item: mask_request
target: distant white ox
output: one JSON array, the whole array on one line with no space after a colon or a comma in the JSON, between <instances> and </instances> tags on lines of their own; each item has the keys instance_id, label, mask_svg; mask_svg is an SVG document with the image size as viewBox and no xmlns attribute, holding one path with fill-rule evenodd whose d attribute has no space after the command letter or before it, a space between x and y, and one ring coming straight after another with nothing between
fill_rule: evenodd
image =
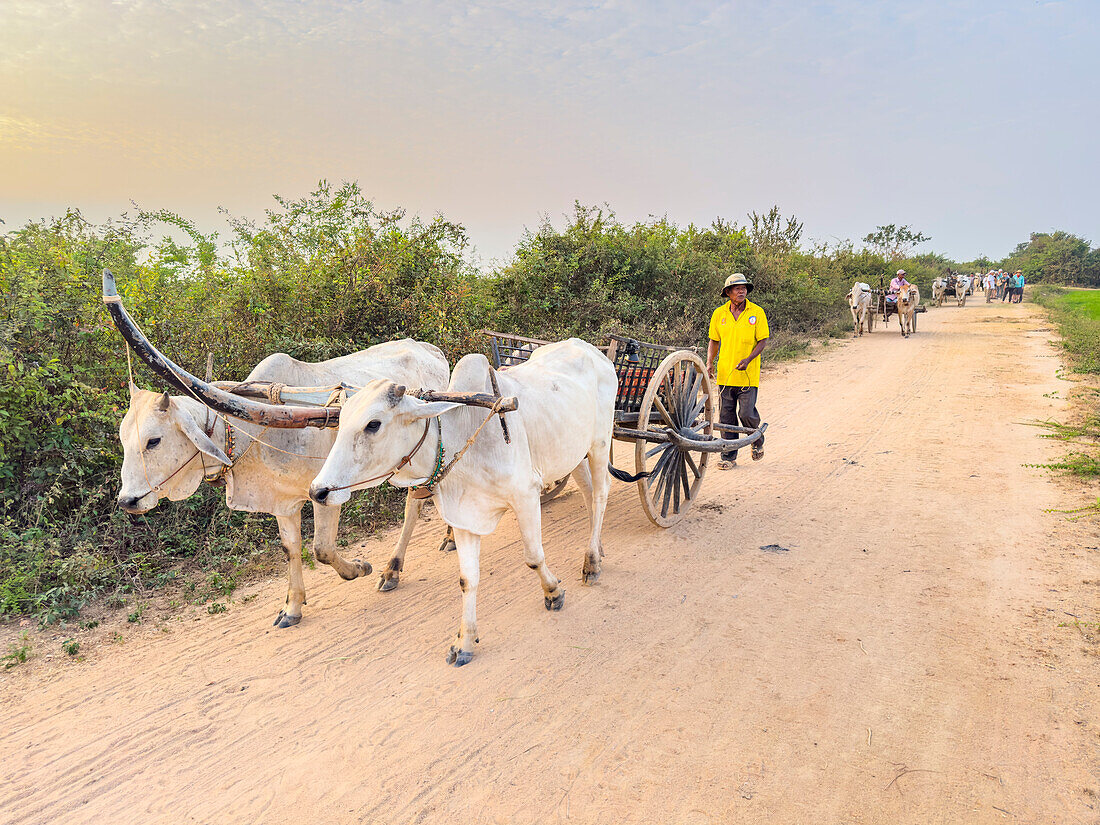
<instances>
[{"instance_id":1,"label":"distant white ox","mask_svg":"<svg viewBox=\"0 0 1100 825\"><path fill-rule=\"evenodd\" d=\"M914 314L920 302L919 290L916 285L910 284L899 293L897 300L897 312L903 337L908 337L913 331Z\"/></svg>"},{"instance_id":2,"label":"distant white ox","mask_svg":"<svg viewBox=\"0 0 1100 825\"><path fill-rule=\"evenodd\" d=\"M942 306L943 301L946 289L946 279L941 276L936 278L932 283L931 292L931 299L935 306Z\"/></svg>"},{"instance_id":3,"label":"distant white ox","mask_svg":"<svg viewBox=\"0 0 1100 825\"><path fill-rule=\"evenodd\" d=\"M862 336L866 326L867 333L871 331L873 322L873 314L871 310L872 296L871 288L867 283L855 282L852 289L847 296L857 336Z\"/></svg>"},{"instance_id":4,"label":"distant white ox","mask_svg":"<svg viewBox=\"0 0 1100 825\"><path fill-rule=\"evenodd\" d=\"M961 307L965 306L966 299L971 289L971 278L960 274L957 279L956 288L956 295L957 305Z\"/></svg>"},{"instance_id":5,"label":"distant white ox","mask_svg":"<svg viewBox=\"0 0 1100 825\"><path fill-rule=\"evenodd\" d=\"M233 419L231 427L196 399L131 389L131 403L119 429L124 451L118 506L130 513L148 513L163 497L177 502L194 494L205 477L226 483L226 505L235 510L268 513L276 517L282 543L287 553L289 585L286 603L274 621L279 628L299 623L305 598L301 551L301 509L308 496L309 484L322 465L336 436L334 430L300 429L268 429ZM378 345L360 352L318 363L301 362L279 352L266 358L247 376L250 381L275 381L291 386L362 385L385 377L433 389L443 388L450 374L445 356L436 346L407 339ZM342 559L336 549L340 507L314 505L314 553L319 561L331 565L344 580L371 573L370 564ZM392 558L380 579L379 590L391 590L397 583L407 545L423 502L409 498L406 502L404 526Z\"/></svg>"},{"instance_id":6,"label":"distant white ox","mask_svg":"<svg viewBox=\"0 0 1100 825\"><path fill-rule=\"evenodd\" d=\"M443 518L454 530L459 560L463 608L457 642L448 650L447 661L459 667L471 660L477 639L476 608L481 538L493 532L505 510L514 511L524 545L524 560L539 576L547 610L559 610L564 603L564 590L546 565L542 543L540 495L545 483L572 474L584 496L590 518L590 539L582 567L583 582L593 584L601 572L601 529L610 485L609 460L617 382L614 366L598 349L577 338L534 349L529 360L498 373L500 394L519 398L519 410L506 414L511 443L505 443L499 423L490 420L464 456L434 488L435 502ZM386 479L398 486L424 485L439 470L438 449L441 440L447 461L458 453L486 418L486 409L445 402L424 402L387 380L369 383L348 402L341 415L341 424L332 452L309 489L314 501L337 504L347 500L352 488L376 486ZM454 368L449 388L452 392L492 392L488 362L483 355L466 355ZM614 471L618 479L631 480L625 473Z\"/></svg>"}]
</instances>

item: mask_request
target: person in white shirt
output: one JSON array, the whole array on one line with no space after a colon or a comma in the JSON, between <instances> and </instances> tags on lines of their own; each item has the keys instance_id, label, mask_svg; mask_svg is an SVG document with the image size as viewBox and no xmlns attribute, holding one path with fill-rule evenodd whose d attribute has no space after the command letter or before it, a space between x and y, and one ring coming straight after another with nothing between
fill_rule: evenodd
<instances>
[{"instance_id":1,"label":"person in white shirt","mask_svg":"<svg viewBox=\"0 0 1100 825\"><path fill-rule=\"evenodd\" d=\"M983 283L986 295L986 303L991 303L996 290L996 276L993 270L991 270L985 275Z\"/></svg>"}]
</instances>

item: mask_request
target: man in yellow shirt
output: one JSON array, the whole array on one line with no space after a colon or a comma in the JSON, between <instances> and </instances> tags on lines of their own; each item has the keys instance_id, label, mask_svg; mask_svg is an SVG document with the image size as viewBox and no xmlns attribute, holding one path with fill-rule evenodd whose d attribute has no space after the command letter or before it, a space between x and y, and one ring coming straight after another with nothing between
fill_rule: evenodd
<instances>
[{"instance_id":1,"label":"man in yellow shirt","mask_svg":"<svg viewBox=\"0 0 1100 825\"><path fill-rule=\"evenodd\" d=\"M735 273L726 279L722 295L729 300L714 311L710 320L707 365L711 378L716 377L720 392L720 423L729 425L758 428L762 420L756 407L760 373L760 356L766 346L769 333L767 317L761 306L746 300L754 285L742 273ZM736 464L737 450L722 454L718 469L732 469ZM763 457L763 438L752 445L752 459L757 460ZM717 368L714 363L717 354Z\"/></svg>"}]
</instances>

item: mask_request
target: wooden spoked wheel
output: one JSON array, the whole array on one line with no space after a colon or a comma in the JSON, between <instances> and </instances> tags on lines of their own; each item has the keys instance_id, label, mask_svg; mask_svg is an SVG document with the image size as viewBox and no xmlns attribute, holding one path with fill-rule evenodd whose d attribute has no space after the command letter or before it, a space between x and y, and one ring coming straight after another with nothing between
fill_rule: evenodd
<instances>
[{"instance_id":1,"label":"wooden spoked wheel","mask_svg":"<svg viewBox=\"0 0 1100 825\"><path fill-rule=\"evenodd\" d=\"M718 410L716 394L703 362L695 353L684 350L669 354L655 370L640 405L637 429L660 435L669 429L696 437L711 435ZM659 442L636 439L636 472L648 471L651 475L637 482L643 509L653 523L662 527L670 527L685 515L696 500L711 453L686 449L666 441Z\"/></svg>"},{"instance_id":2,"label":"wooden spoked wheel","mask_svg":"<svg viewBox=\"0 0 1100 825\"><path fill-rule=\"evenodd\" d=\"M544 488L540 496L540 503L545 504L560 494L567 484L569 480L569 476L567 476L551 483Z\"/></svg>"}]
</instances>

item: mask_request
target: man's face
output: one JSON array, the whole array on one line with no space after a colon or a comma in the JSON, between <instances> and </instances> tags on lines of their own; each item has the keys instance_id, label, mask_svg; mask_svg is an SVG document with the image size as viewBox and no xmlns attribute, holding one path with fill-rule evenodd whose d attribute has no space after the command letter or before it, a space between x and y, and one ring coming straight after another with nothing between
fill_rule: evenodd
<instances>
[{"instance_id":1,"label":"man's face","mask_svg":"<svg viewBox=\"0 0 1100 825\"><path fill-rule=\"evenodd\" d=\"M727 293L733 303L738 304L745 302L748 294L748 288L744 285L734 285L729 288Z\"/></svg>"}]
</instances>

